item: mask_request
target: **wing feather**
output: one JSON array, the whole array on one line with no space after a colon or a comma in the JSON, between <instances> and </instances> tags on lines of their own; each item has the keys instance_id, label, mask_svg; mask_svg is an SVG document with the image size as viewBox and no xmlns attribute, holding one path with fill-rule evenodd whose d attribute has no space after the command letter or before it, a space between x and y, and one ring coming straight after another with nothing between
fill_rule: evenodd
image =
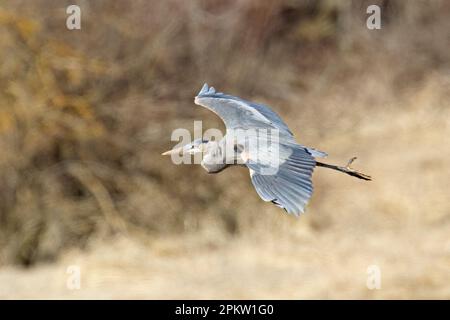
<instances>
[{"instance_id":1,"label":"wing feather","mask_svg":"<svg viewBox=\"0 0 450 320\"><path fill-rule=\"evenodd\" d=\"M201 90L195 98L195 103L212 111L218 115L224 122L227 128L227 129L244 128L271 127L275 128L292 137L292 133L280 117L272 110L267 106L248 101L234 96L228 95L218 92L217 93L213 87L210 87L205 83Z\"/></svg>"},{"instance_id":2,"label":"wing feather","mask_svg":"<svg viewBox=\"0 0 450 320\"><path fill-rule=\"evenodd\" d=\"M246 164L250 169L252 182L259 196L265 201L270 201L285 209L289 213L297 216L304 211L307 204L313 192L313 187L311 178L315 164L314 158L309 154L305 148L301 146L297 146L292 152L290 156L281 163L276 174L270 175L264 175L260 173L261 169L257 162L250 162Z\"/></svg>"}]
</instances>

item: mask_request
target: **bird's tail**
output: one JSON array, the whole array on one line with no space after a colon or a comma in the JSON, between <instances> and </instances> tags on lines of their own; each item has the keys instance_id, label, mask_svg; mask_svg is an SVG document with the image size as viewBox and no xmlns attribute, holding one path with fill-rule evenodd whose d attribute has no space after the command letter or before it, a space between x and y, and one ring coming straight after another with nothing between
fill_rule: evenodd
<instances>
[{"instance_id":1,"label":"bird's tail","mask_svg":"<svg viewBox=\"0 0 450 320\"><path fill-rule=\"evenodd\" d=\"M315 158L324 158L328 156L328 154L324 152L313 148L307 147L305 147L308 153L309 153Z\"/></svg>"}]
</instances>

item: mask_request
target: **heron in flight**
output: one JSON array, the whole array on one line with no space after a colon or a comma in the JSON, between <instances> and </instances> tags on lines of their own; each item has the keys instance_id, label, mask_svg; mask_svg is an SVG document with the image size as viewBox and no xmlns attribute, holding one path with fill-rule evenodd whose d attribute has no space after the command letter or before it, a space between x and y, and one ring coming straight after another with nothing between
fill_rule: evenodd
<instances>
[{"instance_id":1,"label":"heron in flight","mask_svg":"<svg viewBox=\"0 0 450 320\"><path fill-rule=\"evenodd\" d=\"M338 166L320 162L315 159L326 157L327 153L296 143L293 134L285 123L275 112L265 105L244 100L238 97L218 92L213 88L205 84L195 98L195 103L208 109L218 115L223 121L226 127L226 135L219 141L210 141L203 139L198 139L182 147L173 149L162 154L166 155L203 153L201 165L209 173L217 173L232 165L239 165L248 167L254 188L262 200L273 203L289 213L297 216L304 212L307 204L313 192L313 187L311 178L314 168L318 166L336 170L364 180L371 180L371 177L349 167L356 157L352 158L346 166ZM254 133L258 131L264 132L271 130L277 133L275 137L263 138L265 143L261 143L260 137ZM244 133L245 141L238 139L236 134L230 134L239 130ZM256 146L256 152L249 147L251 145ZM231 144L232 148L228 148Z\"/></svg>"}]
</instances>

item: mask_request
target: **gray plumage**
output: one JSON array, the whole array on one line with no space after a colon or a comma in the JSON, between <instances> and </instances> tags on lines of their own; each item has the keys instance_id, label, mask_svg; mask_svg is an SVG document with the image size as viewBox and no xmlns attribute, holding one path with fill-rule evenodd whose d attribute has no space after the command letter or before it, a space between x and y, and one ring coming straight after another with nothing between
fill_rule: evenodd
<instances>
[{"instance_id":1,"label":"gray plumage","mask_svg":"<svg viewBox=\"0 0 450 320\"><path fill-rule=\"evenodd\" d=\"M242 99L238 97L217 92L214 88L205 84L195 98L195 103L208 109L217 114L224 121L226 128L226 135L218 142L213 141L197 140L182 148L182 152L203 152L204 156L201 165L208 173L217 173L232 165L238 164L248 167L253 185L260 198L267 202L271 202L292 214L297 215L304 212L306 206L313 192L312 175L315 165L334 169L365 180L370 180L370 177L360 173L350 168L350 162L345 168L319 162L315 158L328 156L325 152L320 151L298 144L295 140L293 134L284 121L272 110L267 106ZM276 132L276 139L263 137L258 132L268 132ZM234 147L231 155L227 147L230 143ZM240 130L244 133L244 137L234 134ZM250 146L257 145L256 154ZM163 153L179 152L178 149Z\"/></svg>"},{"instance_id":2,"label":"gray plumage","mask_svg":"<svg viewBox=\"0 0 450 320\"><path fill-rule=\"evenodd\" d=\"M265 105L247 101L237 97L216 92L214 88L205 84L195 99L195 103L207 108L217 114L225 123L227 132L231 129L279 129L279 160L277 174L261 174L262 164L251 159L243 162L250 170L251 180L259 196L265 201L269 201L283 208L289 213L297 215L303 212L313 191L311 178L316 162L313 156L327 156L324 152L305 147L295 142L292 132L279 116ZM223 149L224 142L227 138L227 134L216 147L211 149L206 155L217 152L217 148ZM202 166L209 172L208 163L202 162ZM261 153L268 152L270 150L257 150ZM212 170L218 170L217 166Z\"/></svg>"}]
</instances>

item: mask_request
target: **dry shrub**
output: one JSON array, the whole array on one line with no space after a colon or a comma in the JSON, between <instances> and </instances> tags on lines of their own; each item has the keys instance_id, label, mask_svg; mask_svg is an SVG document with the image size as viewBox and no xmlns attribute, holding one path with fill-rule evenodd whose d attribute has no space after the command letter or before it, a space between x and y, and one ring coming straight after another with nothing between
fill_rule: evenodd
<instances>
[{"instance_id":1,"label":"dry shrub","mask_svg":"<svg viewBox=\"0 0 450 320\"><path fill-rule=\"evenodd\" d=\"M301 1L94 1L82 1L82 31L68 31L65 27L65 9L69 2L39 1L14 1L0 7L0 50L2 58L0 69L0 176L0 263L19 263L27 265L39 260L52 259L67 246L84 246L92 234L108 234L118 232L140 235L198 231L205 225L225 236L272 225L277 228L278 209L270 208L256 197L242 198L242 189L252 193L246 170L234 169L227 174L214 177L204 175L200 168L174 166L159 154L170 146L169 137L172 129L183 127L191 128L193 118L204 117L209 125L222 125L213 116L192 107L192 98L205 80L225 91L276 103L278 111L284 116L292 115L295 120L287 121L309 141L346 130L380 110L374 110L373 105L392 105L409 94L412 86L420 86L428 72L442 72L448 65L448 3L440 1L410 3L405 1L379 1L387 15L386 25L376 36L363 27L367 2ZM319 231L332 223L319 205L310 224ZM362 106L348 115L348 104ZM356 88L353 96L348 96L348 88Z\"/></svg>"}]
</instances>

